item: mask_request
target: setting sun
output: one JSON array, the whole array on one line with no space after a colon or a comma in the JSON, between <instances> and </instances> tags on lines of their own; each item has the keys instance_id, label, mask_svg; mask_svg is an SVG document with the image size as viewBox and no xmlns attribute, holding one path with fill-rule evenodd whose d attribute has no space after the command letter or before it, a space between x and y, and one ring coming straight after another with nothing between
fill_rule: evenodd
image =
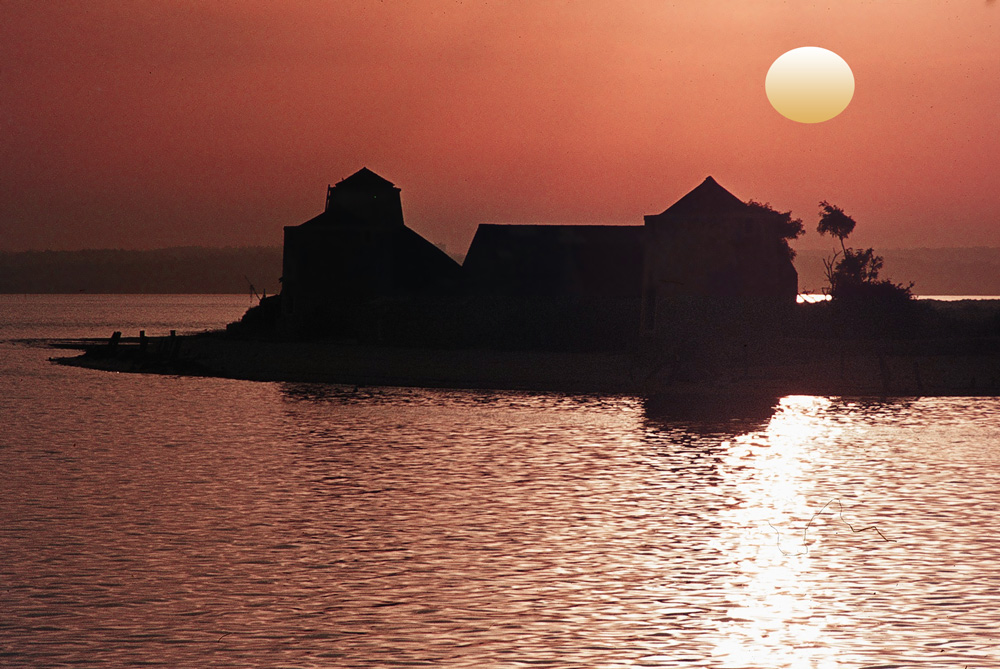
<instances>
[{"instance_id":1,"label":"setting sun","mask_svg":"<svg viewBox=\"0 0 1000 669\"><path fill-rule=\"evenodd\" d=\"M855 83L851 69L843 59L832 51L817 47L802 47L786 52L773 62L766 76L765 88L768 99L775 109L788 119L802 123L820 123L834 118L846 109L854 94Z\"/></svg>"}]
</instances>

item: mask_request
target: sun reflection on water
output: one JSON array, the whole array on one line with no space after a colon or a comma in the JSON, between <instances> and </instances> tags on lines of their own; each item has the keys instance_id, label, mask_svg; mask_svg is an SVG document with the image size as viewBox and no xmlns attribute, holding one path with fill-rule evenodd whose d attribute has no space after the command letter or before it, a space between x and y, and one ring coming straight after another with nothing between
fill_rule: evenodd
<instances>
[{"instance_id":1,"label":"sun reflection on water","mask_svg":"<svg viewBox=\"0 0 1000 669\"><path fill-rule=\"evenodd\" d=\"M736 567L728 583L729 611L717 634L716 658L729 666L752 666L839 667L835 650L821 642L827 622L810 574L813 560L812 554L822 543L823 535L815 529L816 480L809 475L810 463L804 459L805 443L833 439L839 429L823 419L823 410L831 404L827 398L791 396L781 400L775 414L764 430L741 435L730 441L720 469L725 488L734 491L734 498L722 513L724 525L733 531L720 537L716 548L731 556Z\"/></svg>"}]
</instances>

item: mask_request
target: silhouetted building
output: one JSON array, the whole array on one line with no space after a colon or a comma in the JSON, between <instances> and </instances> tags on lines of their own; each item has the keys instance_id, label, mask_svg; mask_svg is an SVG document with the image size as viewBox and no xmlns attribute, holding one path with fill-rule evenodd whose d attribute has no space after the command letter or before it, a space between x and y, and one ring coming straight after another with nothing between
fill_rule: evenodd
<instances>
[{"instance_id":1,"label":"silhouetted building","mask_svg":"<svg viewBox=\"0 0 1000 669\"><path fill-rule=\"evenodd\" d=\"M647 239L645 262L644 293L649 301L673 297L728 298L762 298L794 301L797 294L797 275L786 244L767 215L739 200L709 176L704 181L661 214L644 216Z\"/></svg>"},{"instance_id":2,"label":"silhouetted building","mask_svg":"<svg viewBox=\"0 0 1000 669\"><path fill-rule=\"evenodd\" d=\"M403 224L399 188L365 168L328 188L325 212L301 225L285 228L280 324L285 333L311 333L405 343L541 348L630 348L639 341L640 333L649 341L699 336L708 313L716 322L752 323L747 314L766 314L772 305L794 304L798 279L785 241L762 210L745 204L709 178L661 214L645 217L645 226L531 225L480 225L462 266Z\"/></svg>"},{"instance_id":3,"label":"silhouetted building","mask_svg":"<svg viewBox=\"0 0 1000 669\"><path fill-rule=\"evenodd\" d=\"M544 225L490 225L479 225L463 265L468 299L466 326L470 339L488 346L547 349L625 349L634 347L638 340L643 251L643 228L638 226Z\"/></svg>"},{"instance_id":4,"label":"silhouetted building","mask_svg":"<svg viewBox=\"0 0 1000 669\"><path fill-rule=\"evenodd\" d=\"M506 225L484 224L478 227L463 265L467 289L471 294L516 297L539 296L571 298L639 298L642 288L643 228L638 226L576 225Z\"/></svg>"},{"instance_id":5,"label":"silhouetted building","mask_svg":"<svg viewBox=\"0 0 1000 669\"><path fill-rule=\"evenodd\" d=\"M778 330L797 298L797 274L792 261L792 253L773 218L760 208L745 204L709 177L661 214L645 216L646 241L644 267L641 330L646 352L660 359L672 359L679 365L673 372L678 378L712 372L714 367L732 366L756 347L760 347Z\"/></svg>"},{"instance_id":6,"label":"silhouetted building","mask_svg":"<svg viewBox=\"0 0 1000 669\"><path fill-rule=\"evenodd\" d=\"M357 334L354 321L365 304L380 299L454 295L461 289L461 267L452 258L404 224L399 189L365 167L329 188L324 212L301 225L285 227L281 303L282 330L295 333L303 328Z\"/></svg>"}]
</instances>

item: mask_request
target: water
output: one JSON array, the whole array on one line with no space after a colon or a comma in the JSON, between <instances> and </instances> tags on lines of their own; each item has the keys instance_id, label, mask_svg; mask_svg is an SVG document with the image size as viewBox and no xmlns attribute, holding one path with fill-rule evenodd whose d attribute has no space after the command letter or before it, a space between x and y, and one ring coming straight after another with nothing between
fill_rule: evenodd
<instances>
[{"instance_id":1,"label":"water","mask_svg":"<svg viewBox=\"0 0 1000 669\"><path fill-rule=\"evenodd\" d=\"M801 396L715 407L683 406L636 397L327 386L116 374L51 365L51 350L10 342L12 338L109 334L112 329L196 330L232 321L246 306L246 297L0 297L0 666L106 665L344 667L425 666L464 667L998 667L1000 656L1000 401L990 398L934 398L875 401Z\"/></svg>"},{"instance_id":2,"label":"water","mask_svg":"<svg viewBox=\"0 0 1000 669\"><path fill-rule=\"evenodd\" d=\"M915 295L914 299L942 301L949 302L970 300L977 301L991 301L1000 300L1000 296L992 295ZM831 300L831 296L827 294L815 293L801 293L797 295L797 303L817 303Z\"/></svg>"}]
</instances>

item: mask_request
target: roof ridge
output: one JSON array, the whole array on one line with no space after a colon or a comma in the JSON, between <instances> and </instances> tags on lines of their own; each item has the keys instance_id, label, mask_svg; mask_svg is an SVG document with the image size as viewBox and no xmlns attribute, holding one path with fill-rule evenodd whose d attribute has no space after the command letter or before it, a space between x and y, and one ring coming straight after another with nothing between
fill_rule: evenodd
<instances>
[{"instance_id":1,"label":"roof ridge","mask_svg":"<svg viewBox=\"0 0 1000 669\"><path fill-rule=\"evenodd\" d=\"M361 169L336 183L333 187L336 188L342 187L353 188L370 188L374 187L389 188L395 188L394 184L366 167L362 167Z\"/></svg>"},{"instance_id":2,"label":"roof ridge","mask_svg":"<svg viewBox=\"0 0 1000 669\"><path fill-rule=\"evenodd\" d=\"M746 203L738 198L718 183L710 174L697 186L683 196L658 216L662 216L671 213L679 213L689 209L733 209L746 207Z\"/></svg>"}]
</instances>

